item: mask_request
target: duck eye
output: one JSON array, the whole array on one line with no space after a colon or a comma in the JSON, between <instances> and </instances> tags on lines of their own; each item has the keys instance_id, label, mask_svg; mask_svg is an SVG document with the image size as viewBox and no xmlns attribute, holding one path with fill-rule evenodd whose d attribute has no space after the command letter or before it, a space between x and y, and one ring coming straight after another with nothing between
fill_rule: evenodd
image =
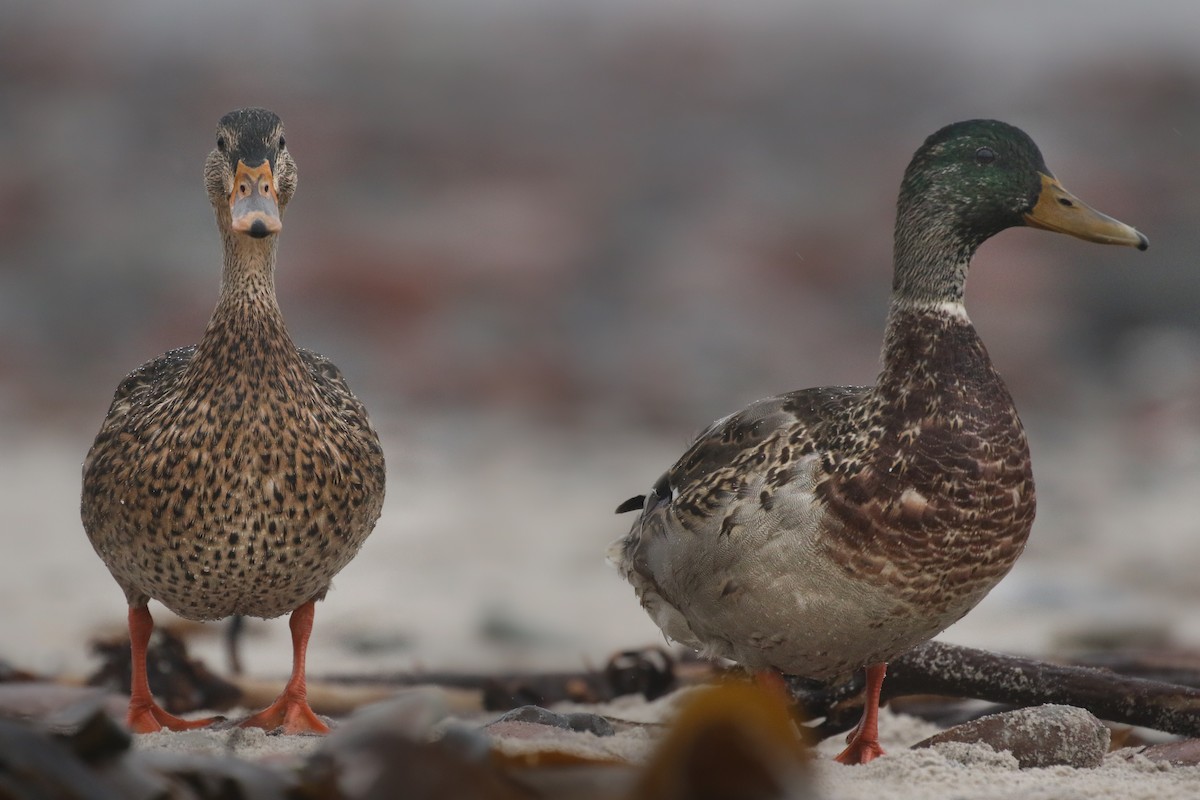
<instances>
[{"instance_id":1,"label":"duck eye","mask_svg":"<svg viewBox=\"0 0 1200 800\"><path fill-rule=\"evenodd\" d=\"M996 155L992 149L987 147L980 147L975 154L976 163L983 165L989 164L995 161Z\"/></svg>"},{"instance_id":2,"label":"duck eye","mask_svg":"<svg viewBox=\"0 0 1200 800\"><path fill-rule=\"evenodd\" d=\"M226 138L222 135L217 136L217 147L220 151L224 152L226 150L227 144Z\"/></svg>"},{"instance_id":3,"label":"duck eye","mask_svg":"<svg viewBox=\"0 0 1200 800\"><path fill-rule=\"evenodd\" d=\"M284 149L286 145L285 139L282 135L279 137L278 148L280 149Z\"/></svg>"}]
</instances>

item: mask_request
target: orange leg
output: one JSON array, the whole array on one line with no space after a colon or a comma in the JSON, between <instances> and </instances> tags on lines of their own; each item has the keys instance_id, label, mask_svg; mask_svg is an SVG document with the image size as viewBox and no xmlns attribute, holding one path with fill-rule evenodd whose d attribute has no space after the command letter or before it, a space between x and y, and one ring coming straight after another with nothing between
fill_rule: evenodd
<instances>
[{"instance_id":1,"label":"orange leg","mask_svg":"<svg viewBox=\"0 0 1200 800\"><path fill-rule=\"evenodd\" d=\"M280 695L270 706L241 723L241 727L256 727L272 730L280 729L286 734L313 733L328 733L331 729L314 714L307 701L305 670L306 651L315 613L315 601L310 601L295 609L291 615L289 624L293 642L293 665L291 677Z\"/></svg>"},{"instance_id":2,"label":"orange leg","mask_svg":"<svg viewBox=\"0 0 1200 800\"><path fill-rule=\"evenodd\" d=\"M886 663L878 663L867 666L866 703L861 721L848 738L848 747L834 759L842 764L864 764L884 754L878 740L878 721L880 693L886 670Z\"/></svg>"},{"instance_id":3,"label":"orange leg","mask_svg":"<svg viewBox=\"0 0 1200 800\"><path fill-rule=\"evenodd\" d=\"M130 607L128 618L131 643L132 666L130 700L126 723L134 733L151 733L166 729L179 731L205 727L219 721L219 717L196 720L185 720L170 714L155 702L149 687L147 668L147 650L153 627L153 621L147 606Z\"/></svg>"}]
</instances>

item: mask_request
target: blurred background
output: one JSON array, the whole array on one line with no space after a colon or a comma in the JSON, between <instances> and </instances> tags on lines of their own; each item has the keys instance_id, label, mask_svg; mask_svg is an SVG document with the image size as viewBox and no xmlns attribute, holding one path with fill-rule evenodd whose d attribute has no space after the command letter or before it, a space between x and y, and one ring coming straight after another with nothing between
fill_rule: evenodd
<instances>
[{"instance_id":1,"label":"blurred background","mask_svg":"<svg viewBox=\"0 0 1200 800\"><path fill-rule=\"evenodd\" d=\"M1019 229L986 244L973 269L967 304L1029 427L1040 500L1033 541L1012 575L946 639L998 649L1039 654L1101 633L1200 645L1200 198L1200 5L1178 0L1098 7L1088 0L971 4L945 0L882 2L489 0L184 2L46 0L0 7L0 605L0 658L34 669L86 672L89 638L124 624L124 598L88 544L78 519L79 466L123 374L167 349L197 341L217 297L221 251L200 175L218 117L237 106L265 105L282 115L301 178L281 239L278 291L294 339L335 359L372 412L389 457L389 498L379 528L318 612L311 671L598 664L612 649L661 641L628 587L603 563L606 546L633 522L611 510L650 485L706 423L760 397L800 387L873 381L886 308L895 194L908 158L927 135L948 122L987 115L1029 131L1059 178L1084 201L1145 231L1153 244L1145 254ZM248 669L285 673L291 658L284 623L252 623Z\"/></svg>"}]
</instances>

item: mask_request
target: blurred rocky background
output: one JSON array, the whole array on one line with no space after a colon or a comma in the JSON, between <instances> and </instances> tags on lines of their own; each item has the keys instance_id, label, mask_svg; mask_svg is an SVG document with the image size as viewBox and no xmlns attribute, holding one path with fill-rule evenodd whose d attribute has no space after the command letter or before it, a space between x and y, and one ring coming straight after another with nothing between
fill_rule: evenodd
<instances>
[{"instance_id":1,"label":"blurred rocky background","mask_svg":"<svg viewBox=\"0 0 1200 800\"><path fill-rule=\"evenodd\" d=\"M1147 232L1153 246L1145 254L1026 231L1007 232L985 247L972 274L967 305L1029 425L1042 501L1032 548L966 643L1038 651L1050 639L1030 627L1064 614L1074 626L1124 624L1200 641L1200 499L1200 24L1200 6L1183 0L1100 6L1085 0L1009 4L638 0L416 0L412 2L8 2L0 6L0 511L1 653L50 666L75 663L51 632L123 620L122 597L90 550L77 520L78 467L122 374L166 349L196 341L217 298L220 249L200 174L218 116L239 105L267 105L282 116L301 178L280 245L279 293L294 339L333 358L374 413L390 456L389 504L379 531L321 611L345 649L437 663L470 660L472 646L437 648L445 640L501 642L510 658L544 648L573 660L593 646L655 640L629 589L602 566L603 549L631 520L610 516L617 503L649 485L705 423L763 395L813 385L873 380L888 292L894 201L906 160L929 133L951 121L989 115L1022 126L1041 146L1052 171L1083 200ZM277 624L273 659L286 670L286 632Z\"/></svg>"}]
</instances>

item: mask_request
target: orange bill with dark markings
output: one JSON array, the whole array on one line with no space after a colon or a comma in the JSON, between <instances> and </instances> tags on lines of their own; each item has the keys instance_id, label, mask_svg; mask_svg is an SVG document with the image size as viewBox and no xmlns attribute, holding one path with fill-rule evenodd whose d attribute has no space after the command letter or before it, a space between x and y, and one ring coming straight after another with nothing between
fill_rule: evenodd
<instances>
[{"instance_id":1,"label":"orange bill with dark markings","mask_svg":"<svg viewBox=\"0 0 1200 800\"><path fill-rule=\"evenodd\" d=\"M1074 236L1092 242L1135 247L1142 251L1148 248L1148 238L1132 227L1095 210L1071 194L1052 176L1041 174L1041 192L1034 208L1024 216L1026 224L1033 227Z\"/></svg>"},{"instance_id":2,"label":"orange bill with dark markings","mask_svg":"<svg viewBox=\"0 0 1200 800\"><path fill-rule=\"evenodd\" d=\"M234 187L230 197L230 204L233 230L257 238L279 233L282 227L277 195L270 163L265 159L258 167L248 167L243 161L239 161L234 179Z\"/></svg>"}]
</instances>

